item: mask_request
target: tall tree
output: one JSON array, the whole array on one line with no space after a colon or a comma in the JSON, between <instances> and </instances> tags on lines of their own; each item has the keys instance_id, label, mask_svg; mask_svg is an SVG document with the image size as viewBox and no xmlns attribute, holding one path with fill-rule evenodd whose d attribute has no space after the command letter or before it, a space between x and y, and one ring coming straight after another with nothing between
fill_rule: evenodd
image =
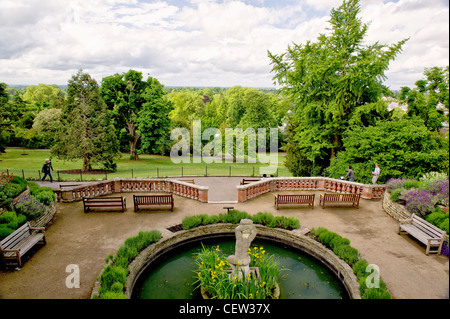
<instances>
[{"instance_id":1,"label":"tall tree","mask_svg":"<svg viewBox=\"0 0 450 319\"><path fill-rule=\"evenodd\" d=\"M430 68L426 68L424 72L426 79L417 80L415 84L416 86L413 90L408 87L402 87L400 97L402 101L408 104L408 116L418 116L423 120L426 127L431 131L438 131L442 126L442 122L449 119L445 115L445 108L448 115L449 105L449 69L447 65L446 69L437 67Z\"/></svg>"},{"instance_id":2,"label":"tall tree","mask_svg":"<svg viewBox=\"0 0 450 319\"><path fill-rule=\"evenodd\" d=\"M130 158L135 160L139 159L139 143L142 135L139 128L147 128L152 127L141 122L148 119L155 117L166 117L166 112L171 108L170 103L164 100L165 93L162 85L158 80L150 77L144 82L142 73L134 70L130 70L126 73L118 74L103 78L101 86L101 94L108 107L113 113L117 134L128 143ZM153 108L148 105L159 105L163 106L164 112L158 112ZM159 128L168 130L167 121L156 121L165 126L159 126ZM149 146L150 140L148 141L143 141L144 148L148 150L154 148ZM144 136L149 137L151 131L147 130Z\"/></svg>"},{"instance_id":3,"label":"tall tree","mask_svg":"<svg viewBox=\"0 0 450 319\"><path fill-rule=\"evenodd\" d=\"M70 160L83 159L83 170L92 170L92 165L101 163L107 168L115 168L114 161L120 154L111 115L100 95L100 90L98 84L89 74L79 70L77 74L72 77L68 84L67 99L61 115L61 126L56 136L57 141L52 148L52 154L64 160Z\"/></svg>"},{"instance_id":4,"label":"tall tree","mask_svg":"<svg viewBox=\"0 0 450 319\"><path fill-rule=\"evenodd\" d=\"M390 62L396 58L407 38L391 46L379 44L366 45L364 40L368 27L358 16L360 9L358 0L343 1L340 7L331 11L329 34L320 34L316 42L308 41L304 44L294 44L288 47L287 52L278 55L268 52L273 67L274 79L291 98L294 104L293 116L288 140L286 165L294 175L309 175L320 174L343 147L342 137L353 119L352 125L365 123L355 123L354 114L361 108L383 118L386 114L378 114L379 103L382 93L388 90L382 83Z\"/></svg>"},{"instance_id":5,"label":"tall tree","mask_svg":"<svg viewBox=\"0 0 450 319\"><path fill-rule=\"evenodd\" d=\"M0 83L0 153L3 153L5 150L5 146L9 140L6 133L10 128L11 123L10 121L11 113L8 106L9 96L7 89L7 85L4 83Z\"/></svg>"}]
</instances>

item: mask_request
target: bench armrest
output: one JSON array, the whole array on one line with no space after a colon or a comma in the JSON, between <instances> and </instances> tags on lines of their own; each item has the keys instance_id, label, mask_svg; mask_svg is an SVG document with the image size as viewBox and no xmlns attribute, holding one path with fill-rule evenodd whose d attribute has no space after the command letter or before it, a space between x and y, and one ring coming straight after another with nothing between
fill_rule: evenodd
<instances>
[{"instance_id":1,"label":"bench armrest","mask_svg":"<svg viewBox=\"0 0 450 319\"><path fill-rule=\"evenodd\" d=\"M45 232L45 227L30 227L30 230L36 230L40 231Z\"/></svg>"},{"instance_id":2,"label":"bench armrest","mask_svg":"<svg viewBox=\"0 0 450 319\"><path fill-rule=\"evenodd\" d=\"M408 218L406 219L399 219L399 223L402 224L411 224L412 222L412 218Z\"/></svg>"},{"instance_id":3,"label":"bench armrest","mask_svg":"<svg viewBox=\"0 0 450 319\"><path fill-rule=\"evenodd\" d=\"M1 249L0 251L1 253L12 252L17 254L18 255L20 251L17 249Z\"/></svg>"}]
</instances>

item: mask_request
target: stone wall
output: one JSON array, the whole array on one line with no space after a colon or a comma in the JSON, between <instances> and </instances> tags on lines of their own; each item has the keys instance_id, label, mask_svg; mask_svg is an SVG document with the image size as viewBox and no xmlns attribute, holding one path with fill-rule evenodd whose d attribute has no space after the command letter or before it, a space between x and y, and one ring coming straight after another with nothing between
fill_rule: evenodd
<instances>
[{"instance_id":1,"label":"stone wall","mask_svg":"<svg viewBox=\"0 0 450 319\"><path fill-rule=\"evenodd\" d=\"M383 205L382 203L383 208L386 212L389 215L398 221L398 220L403 219L407 219L411 217L411 213L407 211L407 210L403 205L396 203L391 200L389 192L385 192L383 199Z\"/></svg>"}]
</instances>

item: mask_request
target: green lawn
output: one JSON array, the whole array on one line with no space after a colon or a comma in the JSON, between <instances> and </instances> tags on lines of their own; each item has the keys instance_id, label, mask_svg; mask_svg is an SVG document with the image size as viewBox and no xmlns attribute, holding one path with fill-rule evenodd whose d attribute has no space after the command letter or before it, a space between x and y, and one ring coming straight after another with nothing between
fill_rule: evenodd
<instances>
[{"instance_id":1,"label":"green lawn","mask_svg":"<svg viewBox=\"0 0 450 319\"><path fill-rule=\"evenodd\" d=\"M257 163L226 163L226 162L206 164L207 163L193 163L192 158L189 163L173 163L169 156L164 156L141 154L139 162L130 160L128 154L122 154L122 156L117 162L117 171L113 173L91 175L93 174L64 174L58 171L66 170L81 169L82 165L82 160L72 161L63 161L56 158L52 158L52 164L54 169L53 176L54 180L75 180L100 180L119 177L154 177L224 175L229 176L260 176L260 167L267 167L269 164ZM6 171L20 177L24 177L29 180L35 180L40 178L40 171L44 163L46 158L51 158L50 150L43 150L16 148L7 148L5 153L0 154L0 171ZM278 154L276 164L279 170L273 175L284 176L292 176L284 166L284 155ZM102 167L93 167L99 169Z\"/></svg>"}]
</instances>

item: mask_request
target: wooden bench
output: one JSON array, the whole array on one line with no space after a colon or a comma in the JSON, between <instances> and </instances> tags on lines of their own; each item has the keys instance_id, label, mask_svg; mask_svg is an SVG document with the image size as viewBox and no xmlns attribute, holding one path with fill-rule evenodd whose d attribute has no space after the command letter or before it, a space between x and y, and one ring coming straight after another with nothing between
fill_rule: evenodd
<instances>
[{"instance_id":1,"label":"wooden bench","mask_svg":"<svg viewBox=\"0 0 450 319\"><path fill-rule=\"evenodd\" d=\"M260 181L260 179L243 179L240 183L240 185L246 185L251 183L254 182Z\"/></svg>"},{"instance_id":2,"label":"wooden bench","mask_svg":"<svg viewBox=\"0 0 450 319\"><path fill-rule=\"evenodd\" d=\"M357 208L359 208L360 194L345 194L325 193L320 195L320 199L319 204L320 205L324 208L326 203L350 203Z\"/></svg>"},{"instance_id":3,"label":"wooden bench","mask_svg":"<svg viewBox=\"0 0 450 319\"><path fill-rule=\"evenodd\" d=\"M174 199L172 194L168 195L133 195L134 209L135 212L137 212L139 208L139 206L156 205L169 205L171 206L171 210L173 213L174 203Z\"/></svg>"},{"instance_id":4,"label":"wooden bench","mask_svg":"<svg viewBox=\"0 0 450 319\"><path fill-rule=\"evenodd\" d=\"M88 212L91 208L117 207L121 207L122 212L126 210L126 198L119 196L121 197L107 197L83 198L84 212Z\"/></svg>"},{"instance_id":5,"label":"wooden bench","mask_svg":"<svg viewBox=\"0 0 450 319\"><path fill-rule=\"evenodd\" d=\"M442 230L421 218L414 214L412 214L411 218L407 219L403 219L399 221L399 234L405 232L409 234L421 242L426 245L426 255L429 255L431 253L435 253L440 254L442 249L443 244L446 236L446 231ZM438 248L434 250L430 248Z\"/></svg>"},{"instance_id":6,"label":"wooden bench","mask_svg":"<svg viewBox=\"0 0 450 319\"><path fill-rule=\"evenodd\" d=\"M1 259L5 266L13 266L22 267L22 257L33 247L37 244L46 245L45 232L45 227L33 227L27 222L20 227L11 234L5 238L0 242L0 249Z\"/></svg>"},{"instance_id":7,"label":"wooden bench","mask_svg":"<svg viewBox=\"0 0 450 319\"><path fill-rule=\"evenodd\" d=\"M179 181L188 183L195 184L195 183L194 179L180 179L176 180Z\"/></svg>"},{"instance_id":8,"label":"wooden bench","mask_svg":"<svg viewBox=\"0 0 450 319\"><path fill-rule=\"evenodd\" d=\"M298 195L282 195L278 194L276 195L275 196L275 201L276 209L278 210L280 204L306 204L312 208L314 208L314 206L315 194L310 195L306 194Z\"/></svg>"}]
</instances>

